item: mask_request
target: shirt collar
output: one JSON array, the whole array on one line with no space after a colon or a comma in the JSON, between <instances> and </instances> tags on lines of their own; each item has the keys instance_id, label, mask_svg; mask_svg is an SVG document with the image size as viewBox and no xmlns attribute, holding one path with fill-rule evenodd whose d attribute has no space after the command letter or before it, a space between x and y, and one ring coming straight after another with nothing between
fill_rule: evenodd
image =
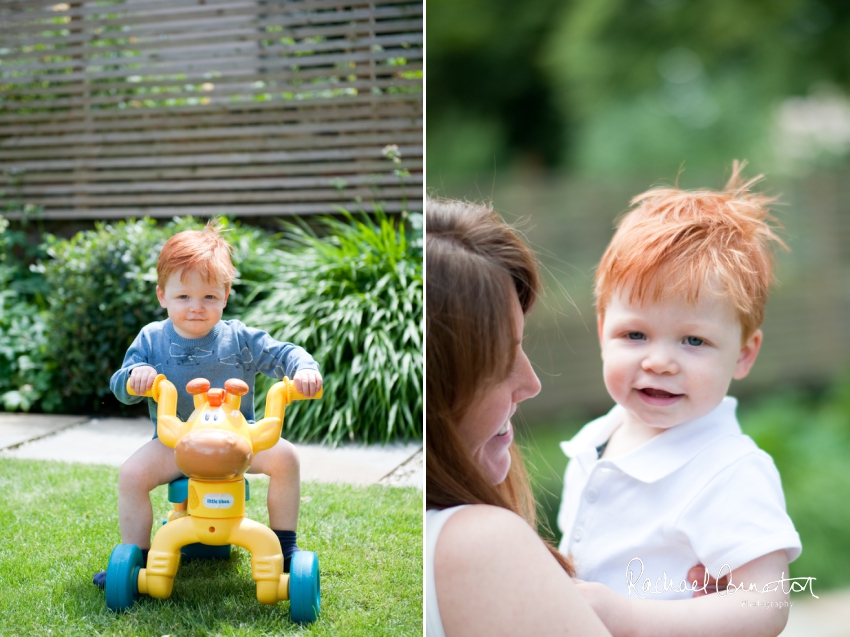
<instances>
[{"instance_id":1,"label":"shirt collar","mask_svg":"<svg viewBox=\"0 0 850 637\"><path fill-rule=\"evenodd\" d=\"M670 428L625 455L609 460L599 461L596 448L608 440L613 432L622 423L624 409L618 404L607 414L588 424L572 439L561 443L561 449L568 457L576 459L588 473L597 461L606 463L643 482L651 483L667 476L694 458L700 451L719 438L730 435L741 435L741 430L735 415L737 400L727 395L716 409L705 416Z\"/></svg>"}]
</instances>

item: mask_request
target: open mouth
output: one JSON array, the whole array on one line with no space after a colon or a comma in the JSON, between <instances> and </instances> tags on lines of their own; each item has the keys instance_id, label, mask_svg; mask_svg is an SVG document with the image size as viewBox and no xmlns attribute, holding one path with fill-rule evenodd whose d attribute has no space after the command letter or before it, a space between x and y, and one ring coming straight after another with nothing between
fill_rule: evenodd
<instances>
[{"instance_id":1,"label":"open mouth","mask_svg":"<svg viewBox=\"0 0 850 637\"><path fill-rule=\"evenodd\" d=\"M497 431L496 435L499 436L503 436L507 434L510 428L510 421L506 421L506 422L501 429Z\"/></svg>"},{"instance_id":2,"label":"open mouth","mask_svg":"<svg viewBox=\"0 0 850 637\"><path fill-rule=\"evenodd\" d=\"M651 398L664 399L675 398L683 395L681 394L675 394L664 390L652 388L645 388L638 390L643 394Z\"/></svg>"}]
</instances>

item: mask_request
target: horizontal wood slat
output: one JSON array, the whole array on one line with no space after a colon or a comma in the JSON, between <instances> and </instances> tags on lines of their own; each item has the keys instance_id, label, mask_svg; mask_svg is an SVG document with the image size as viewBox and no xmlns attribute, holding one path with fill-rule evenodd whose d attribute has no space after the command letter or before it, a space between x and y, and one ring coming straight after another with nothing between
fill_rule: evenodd
<instances>
[{"instance_id":1,"label":"horizontal wood slat","mask_svg":"<svg viewBox=\"0 0 850 637\"><path fill-rule=\"evenodd\" d=\"M280 178L252 178L230 179L190 180L173 181L169 182L149 181L56 184L46 185L34 184L22 186L19 191L23 196L33 196L52 195L65 196L70 192L74 194L84 193L89 194L138 192L174 192L203 190L207 191L270 190L304 188L329 187L335 188L334 183L339 177L284 177ZM394 175L377 174L356 174L345 179L347 185L386 186L400 183L422 185L422 174L401 178Z\"/></svg>"},{"instance_id":2,"label":"horizontal wood slat","mask_svg":"<svg viewBox=\"0 0 850 637\"><path fill-rule=\"evenodd\" d=\"M371 143L368 147L363 147L257 153L227 153L200 155L183 155L160 156L148 155L137 157L82 158L4 162L0 163L0 169L24 183L29 170L73 170L165 166L229 165L280 164L305 161L334 161L344 159L379 158L382 156L381 149ZM422 157L422 146L404 146L399 144L399 149L404 157L411 155Z\"/></svg>"},{"instance_id":3,"label":"horizontal wood slat","mask_svg":"<svg viewBox=\"0 0 850 637\"><path fill-rule=\"evenodd\" d=\"M352 204L347 201L325 201L313 203L303 202L292 204L278 203L270 205L257 204L247 205L220 204L203 206L165 206L106 208L93 209L77 208L68 208L46 209L42 214L43 219L110 219L150 217L157 218L169 218L175 216L207 216L214 215L243 216L275 216L325 214L331 212L338 212L338 206L353 211L371 211L378 207L387 212L400 212L404 210L417 210L414 201L404 202L395 200L377 201L370 199L361 203Z\"/></svg>"},{"instance_id":4,"label":"horizontal wood slat","mask_svg":"<svg viewBox=\"0 0 850 637\"><path fill-rule=\"evenodd\" d=\"M84 169L44 172L33 170L26 171L26 181L13 190L22 191L31 185L46 184L59 184L73 182L77 184L93 184L104 182L130 183L136 180L167 180L202 179L244 177L278 176L281 172L280 164L273 163L268 165L262 164L215 166L200 166L165 168L139 168L123 170L104 170L91 171ZM340 177L350 174L379 174L386 169L386 159L366 160L358 159L353 161L344 161L313 163L299 161L286 166L286 175L311 175L318 172L336 177ZM421 174L423 163L421 158L410 157L405 160L406 166L421 178Z\"/></svg>"},{"instance_id":5,"label":"horizontal wood slat","mask_svg":"<svg viewBox=\"0 0 850 637\"><path fill-rule=\"evenodd\" d=\"M96 12L67 11L27 12L0 12L4 20L0 33L25 38L19 45L54 44L55 40L44 37L45 31L58 32L69 31L62 43L104 39L113 34L128 38L146 30L157 31L166 22L170 31L193 31L197 26L208 27L250 26L259 29L267 27L346 23L362 20L381 20L422 15L422 2L390 2L349 4L344 5L335 0L326 3L312 2L247 2L216 6L207 4L186 5L178 10L169 12L161 10L162 4L150 6L137 12L122 11L120 7L142 6L140 2L119 3ZM98 16L114 16L120 13L120 31L115 17L93 17ZM43 37L32 37L34 33Z\"/></svg>"},{"instance_id":6,"label":"horizontal wood slat","mask_svg":"<svg viewBox=\"0 0 850 637\"><path fill-rule=\"evenodd\" d=\"M81 121L94 123L108 120L130 122L140 121L145 118L168 116L190 117L208 115L267 112L271 111L288 114L294 112L308 112L317 108L338 108L364 104L382 108L388 103L410 105L417 109L416 113L421 113L421 92L403 93L386 93L376 94L367 92L353 95L342 95L329 100L325 97L316 97L284 101L245 101L241 102L223 101L206 104L191 104L181 105L179 109L163 106L147 106L127 104L130 114L122 107L83 110L79 109L47 110L21 113L17 111L12 114L0 110L0 125L7 124L17 125L19 123Z\"/></svg>"},{"instance_id":7,"label":"horizontal wood slat","mask_svg":"<svg viewBox=\"0 0 850 637\"><path fill-rule=\"evenodd\" d=\"M417 119L383 119L377 120L334 121L298 124L228 127L219 127L167 130L156 129L151 131L95 134L70 134L54 136L39 136L10 138L0 141L0 149L45 146L61 146L67 144L77 144L86 145L127 144L141 142L153 142L165 140L192 140L212 138L220 139L254 137L262 136L266 139L275 135L287 136L308 133L335 133L383 130L402 130L412 128L421 128L422 122Z\"/></svg>"},{"instance_id":8,"label":"horizontal wood slat","mask_svg":"<svg viewBox=\"0 0 850 637\"><path fill-rule=\"evenodd\" d=\"M133 160L139 157L143 158L153 152L159 155L180 157L181 163L188 158L197 158L199 163L204 163L204 156L197 153L212 153L223 148L229 151L283 150L294 151L304 149L332 148L334 150L346 145L363 146L382 143L383 135L374 135L313 137L309 136L291 137L229 140L225 143L215 141L211 142L177 143L142 144L111 146L82 146L75 148L75 157L112 157ZM36 151L28 150L0 151L0 166L14 162L14 166L26 166L30 160L36 160L47 157L54 157L60 149L40 149ZM416 142L421 135L417 132L412 133L395 133L392 138L401 142ZM117 161L112 165L119 165Z\"/></svg>"},{"instance_id":9,"label":"horizontal wood slat","mask_svg":"<svg viewBox=\"0 0 850 637\"><path fill-rule=\"evenodd\" d=\"M42 206L45 219L84 219L185 214L282 215L333 212L340 206L353 209L370 208L377 202L389 211L422 209L422 72L423 68L422 3L400 1L347 3L340 0L116 0L112 2L0 2L0 165L6 184L0 183L0 203L18 202Z\"/></svg>"},{"instance_id":10,"label":"horizontal wood slat","mask_svg":"<svg viewBox=\"0 0 850 637\"><path fill-rule=\"evenodd\" d=\"M152 109L137 110L139 118L100 118L87 120L82 118L41 121L35 124L18 122L11 126L0 123L0 136L41 136L95 131L102 132L190 129L199 126L232 126L276 123L281 125L306 121L333 122L339 120L373 118L377 115L389 118L419 118L422 110L417 103L392 102L388 104L355 105L350 107L333 106L329 108L276 110L265 112L238 112L215 110L197 114L182 114L167 110L158 114L151 113ZM31 143L21 145L37 145Z\"/></svg>"},{"instance_id":11,"label":"horizontal wood slat","mask_svg":"<svg viewBox=\"0 0 850 637\"><path fill-rule=\"evenodd\" d=\"M378 199L397 198L406 195L406 190L400 187L377 187L373 188L353 187L343 193L331 188L312 190L287 191L283 190L271 191L259 190L252 192L244 192L236 191L227 193L227 201L233 203L268 202L284 201L347 200L352 197L369 199L374 197ZM99 197L82 195L75 195L71 198L75 205L83 207L152 204L172 205L204 203L215 204L220 200L221 192L200 191L191 193L141 194L134 193L126 196L112 195ZM29 201L33 204L46 206L58 202L52 198L31 197ZM67 202L67 196L62 199Z\"/></svg>"}]
</instances>

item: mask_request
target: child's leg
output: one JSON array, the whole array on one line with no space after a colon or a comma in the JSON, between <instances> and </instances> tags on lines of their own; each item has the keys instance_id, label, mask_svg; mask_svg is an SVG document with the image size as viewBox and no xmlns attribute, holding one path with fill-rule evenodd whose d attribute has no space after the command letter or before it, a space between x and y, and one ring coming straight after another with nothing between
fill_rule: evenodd
<instances>
[{"instance_id":1,"label":"child's leg","mask_svg":"<svg viewBox=\"0 0 850 637\"><path fill-rule=\"evenodd\" d=\"M257 453L249 469L249 473L262 473L270 477L267 500L269 515L269 526L276 530L296 530L297 526L300 502L300 465L297 453L293 445L281 438L274 447Z\"/></svg>"},{"instance_id":2,"label":"child's leg","mask_svg":"<svg viewBox=\"0 0 850 637\"><path fill-rule=\"evenodd\" d=\"M150 548L150 538L153 521L153 513L149 494L156 487L170 482L182 476L174 459L174 449L165 446L157 439L153 439L141 447L121 466L119 474L119 497L118 501L121 542L127 544L134 544L143 549Z\"/></svg>"},{"instance_id":3,"label":"child's leg","mask_svg":"<svg viewBox=\"0 0 850 637\"><path fill-rule=\"evenodd\" d=\"M249 470L252 473L264 473L270 477L267 501L269 513L269 525L278 537L284 559L284 571L288 573L293 554L298 550L296 533L300 501L300 468L298 456L293 445L286 440L280 439L273 448L257 453Z\"/></svg>"}]
</instances>

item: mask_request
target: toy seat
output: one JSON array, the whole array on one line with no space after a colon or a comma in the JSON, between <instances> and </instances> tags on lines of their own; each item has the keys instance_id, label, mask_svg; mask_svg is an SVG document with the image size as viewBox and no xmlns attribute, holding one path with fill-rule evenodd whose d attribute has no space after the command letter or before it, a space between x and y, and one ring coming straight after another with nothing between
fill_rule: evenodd
<instances>
[{"instance_id":1,"label":"toy seat","mask_svg":"<svg viewBox=\"0 0 850 637\"><path fill-rule=\"evenodd\" d=\"M181 556L183 560L194 559L229 559L231 554L231 545L212 546L201 543L192 543L181 548ZM184 477L173 481L168 486L168 501L175 505L175 512L185 511L185 504L188 499L188 478ZM250 493L249 482L245 478L245 498L246 502L250 500ZM163 525L169 521L163 520Z\"/></svg>"}]
</instances>

